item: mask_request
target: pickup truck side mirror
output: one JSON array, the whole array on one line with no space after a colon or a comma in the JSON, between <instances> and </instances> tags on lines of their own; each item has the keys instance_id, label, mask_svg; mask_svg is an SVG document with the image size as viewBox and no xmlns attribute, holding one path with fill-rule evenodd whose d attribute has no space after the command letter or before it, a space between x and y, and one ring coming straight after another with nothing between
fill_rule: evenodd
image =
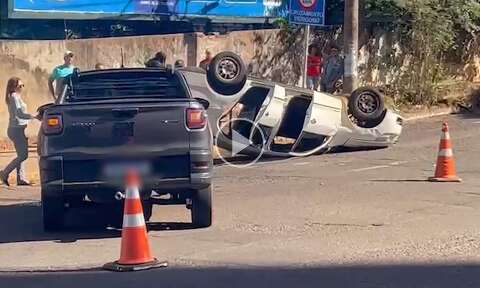
<instances>
[{"instance_id":1,"label":"pickup truck side mirror","mask_svg":"<svg viewBox=\"0 0 480 288\"><path fill-rule=\"evenodd\" d=\"M209 110L208 109L210 105L209 101L205 99L201 98L195 98L195 100L196 100L203 106L205 110Z\"/></svg>"}]
</instances>

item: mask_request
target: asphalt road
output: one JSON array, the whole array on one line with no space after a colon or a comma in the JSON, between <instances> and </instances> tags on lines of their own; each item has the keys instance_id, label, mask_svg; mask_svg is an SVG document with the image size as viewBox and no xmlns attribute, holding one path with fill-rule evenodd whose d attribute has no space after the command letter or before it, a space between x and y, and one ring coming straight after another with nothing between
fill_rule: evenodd
<instances>
[{"instance_id":1,"label":"asphalt road","mask_svg":"<svg viewBox=\"0 0 480 288\"><path fill-rule=\"evenodd\" d=\"M433 174L443 117L408 123L399 144L389 149L337 153L306 158L263 162L246 169L216 166L215 191L215 225L208 229L190 229L188 215L183 207L158 207L149 228L152 247L157 257L170 261L170 268L125 274L96 271L49 273L4 272L0 276L0 287L173 287L480 287L480 223L480 180L477 176L480 170L480 119L451 115L448 119L453 140L458 173L464 183L429 183L424 180ZM0 271L87 267L118 258L119 240L117 231L72 230L59 234L47 234L41 231L37 187L20 191L11 189L0 191L0 258Z\"/></svg>"}]
</instances>

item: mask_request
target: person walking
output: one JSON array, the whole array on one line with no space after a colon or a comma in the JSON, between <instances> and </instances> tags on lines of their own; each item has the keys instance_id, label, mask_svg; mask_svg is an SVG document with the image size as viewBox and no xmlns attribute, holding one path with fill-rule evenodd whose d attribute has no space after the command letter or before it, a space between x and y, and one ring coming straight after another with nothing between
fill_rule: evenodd
<instances>
[{"instance_id":1,"label":"person walking","mask_svg":"<svg viewBox=\"0 0 480 288\"><path fill-rule=\"evenodd\" d=\"M344 67L344 62L342 58L339 54L339 49L335 46L331 46L329 55L324 62L323 69L323 74L321 80L321 91L329 93L334 93L336 88L335 89L336 82L343 77Z\"/></svg>"},{"instance_id":2,"label":"person walking","mask_svg":"<svg viewBox=\"0 0 480 288\"><path fill-rule=\"evenodd\" d=\"M48 84L50 92L55 101L62 95L66 84L65 80L68 76L72 75L74 70L73 60L74 56L73 52L67 50L64 54L64 64L55 67L49 79Z\"/></svg>"},{"instance_id":3,"label":"person walking","mask_svg":"<svg viewBox=\"0 0 480 288\"><path fill-rule=\"evenodd\" d=\"M10 187L8 179L11 172L15 169L17 170L17 185L21 186L24 185L31 185L26 178L25 160L28 158L28 140L25 134L25 130L29 121L39 117L33 116L27 113L27 107L21 96L24 86L24 85L20 78L16 77L12 77L7 84L5 100L7 107L8 105L9 119L9 123L7 133L8 137L13 142L16 151L17 157L10 162L4 169L0 171L0 181Z\"/></svg>"},{"instance_id":4,"label":"person walking","mask_svg":"<svg viewBox=\"0 0 480 288\"><path fill-rule=\"evenodd\" d=\"M307 58L307 88L311 90L317 90L320 82L320 78L322 71L322 59L318 54L318 50L316 46L312 45L309 48L309 54Z\"/></svg>"}]
</instances>

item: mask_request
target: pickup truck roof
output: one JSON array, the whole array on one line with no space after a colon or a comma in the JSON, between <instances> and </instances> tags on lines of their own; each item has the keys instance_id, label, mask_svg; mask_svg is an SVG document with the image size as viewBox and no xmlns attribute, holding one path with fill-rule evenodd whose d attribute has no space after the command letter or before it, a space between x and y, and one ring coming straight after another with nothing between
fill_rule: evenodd
<instances>
[{"instance_id":1,"label":"pickup truck roof","mask_svg":"<svg viewBox=\"0 0 480 288\"><path fill-rule=\"evenodd\" d=\"M72 75L68 87L64 102L78 102L117 99L146 98L181 99L191 98L188 88L182 75L170 69L148 68L122 68L120 69L94 70L83 72L77 72Z\"/></svg>"}]
</instances>

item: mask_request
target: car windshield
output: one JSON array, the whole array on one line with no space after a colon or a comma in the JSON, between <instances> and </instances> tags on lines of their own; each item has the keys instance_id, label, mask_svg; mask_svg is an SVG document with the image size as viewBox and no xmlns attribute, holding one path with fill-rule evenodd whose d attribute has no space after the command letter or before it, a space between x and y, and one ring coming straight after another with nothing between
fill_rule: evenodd
<instances>
[{"instance_id":1,"label":"car windshield","mask_svg":"<svg viewBox=\"0 0 480 288\"><path fill-rule=\"evenodd\" d=\"M187 98L187 94L177 75L165 70L134 69L130 70L110 70L81 73L77 80L72 82L73 84L69 87L69 91L67 99L68 102L77 101L102 100L115 99L146 98Z\"/></svg>"}]
</instances>

